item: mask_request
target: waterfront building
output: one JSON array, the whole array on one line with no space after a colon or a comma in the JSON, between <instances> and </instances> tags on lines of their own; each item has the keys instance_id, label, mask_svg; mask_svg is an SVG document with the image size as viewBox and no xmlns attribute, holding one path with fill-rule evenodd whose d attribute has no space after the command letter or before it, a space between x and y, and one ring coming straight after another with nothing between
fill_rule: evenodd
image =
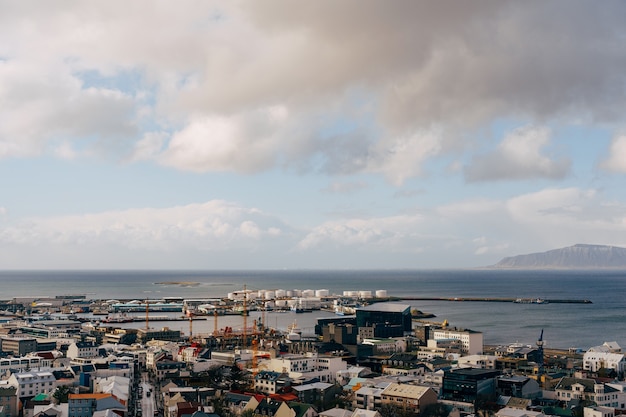
<instances>
[{"instance_id":1,"label":"waterfront building","mask_svg":"<svg viewBox=\"0 0 626 417\"><path fill-rule=\"evenodd\" d=\"M20 326L17 330L23 334L30 335L36 338L52 338L69 337L77 335L81 332L81 324L79 321L71 320L39 320L32 323L28 326Z\"/></svg>"},{"instance_id":2,"label":"waterfront building","mask_svg":"<svg viewBox=\"0 0 626 417\"><path fill-rule=\"evenodd\" d=\"M432 339L437 340L444 340L449 339L456 340L460 340L461 344L461 353L464 355L469 355L482 354L483 350L483 334L482 332L466 329L453 329L444 327L432 330Z\"/></svg>"},{"instance_id":3,"label":"waterfront building","mask_svg":"<svg viewBox=\"0 0 626 417\"><path fill-rule=\"evenodd\" d=\"M181 340L181 330L173 330L167 327L159 329L137 329L137 341L144 344L152 340L156 340L177 342Z\"/></svg>"},{"instance_id":4,"label":"waterfront building","mask_svg":"<svg viewBox=\"0 0 626 417\"><path fill-rule=\"evenodd\" d=\"M437 403L437 394L432 388L418 385L391 383L381 392L381 400L382 404L393 404L399 406L404 410L409 410L414 413L419 414L426 406Z\"/></svg>"},{"instance_id":5,"label":"waterfront building","mask_svg":"<svg viewBox=\"0 0 626 417\"><path fill-rule=\"evenodd\" d=\"M401 337L412 332L412 319L410 309L410 305L406 304L390 303L374 303L374 304L356 309L356 322L358 329L360 339L371 338Z\"/></svg>"},{"instance_id":6,"label":"waterfront building","mask_svg":"<svg viewBox=\"0 0 626 417\"><path fill-rule=\"evenodd\" d=\"M623 375L626 370L626 356L621 351L621 347L615 342L606 342L602 345L589 348L583 355L583 369L592 372L597 372L601 369L610 369L615 371L619 375Z\"/></svg>"}]
</instances>

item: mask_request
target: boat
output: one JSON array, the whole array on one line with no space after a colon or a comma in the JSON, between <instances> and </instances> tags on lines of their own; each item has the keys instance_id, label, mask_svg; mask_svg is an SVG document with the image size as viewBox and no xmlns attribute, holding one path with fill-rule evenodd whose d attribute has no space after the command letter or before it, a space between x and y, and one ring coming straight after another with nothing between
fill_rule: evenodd
<instances>
[{"instance_id":1,"label":"boat","mask_svg":"<svg viewBox=\"0 0 626 417\"><path fill-rule=\"evenodd\" d=\"M135 318L126 315L124 314L121 314L117 315L110 315L101 322L108 323L126 323L133 322Z\"/></svg>"}]
</instances>

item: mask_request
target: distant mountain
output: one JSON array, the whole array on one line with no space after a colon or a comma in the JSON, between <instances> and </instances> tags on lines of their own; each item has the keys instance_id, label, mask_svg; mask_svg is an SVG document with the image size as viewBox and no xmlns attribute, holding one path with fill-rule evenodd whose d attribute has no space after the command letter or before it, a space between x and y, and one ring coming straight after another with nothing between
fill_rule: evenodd
<instances>
[{"instance_id":1,"label":"distant mountain","mask_svg":"<svg viewBox=\"0 0 626 417\"><path fill-rule=\"evenodd\" d=\"M600 245L576 244L576 245L559 249L552 250L540 253L536 253L507 257L491 267L496 268L560 268L565 269L572 268L583 269L612 268L617 269L621 268L626 269L626 248Z\"/></svg>"}]
</instances>

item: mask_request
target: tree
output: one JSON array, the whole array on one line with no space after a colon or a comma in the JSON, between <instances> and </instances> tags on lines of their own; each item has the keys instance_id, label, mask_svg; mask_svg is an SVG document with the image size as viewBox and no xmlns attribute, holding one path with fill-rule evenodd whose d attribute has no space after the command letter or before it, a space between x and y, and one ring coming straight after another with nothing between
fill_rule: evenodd
<instances>
[{"instance_id":1,"label":"tree","mask_svg":"<svg viewBox=\"0 0 626 417\"><path fill-rule=\"evenodd\" d=\"M57 387L53 394L53 398L54 398L57 404L66 403L68 403L69 396L70 392L70 388L67 386L61 386Z\"/></svg>"}]
</instances>

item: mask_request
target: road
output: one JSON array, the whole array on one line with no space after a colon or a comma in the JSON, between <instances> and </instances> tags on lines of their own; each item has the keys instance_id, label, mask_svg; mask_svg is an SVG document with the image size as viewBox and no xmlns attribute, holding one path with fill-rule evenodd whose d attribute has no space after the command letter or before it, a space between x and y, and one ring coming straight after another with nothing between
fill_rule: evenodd
<instances>
[{"instance_id":1,"label":"road","mask_svg":"<svg viewBox=\"0 0 626 417\"><path fill-rule=\"evenodd\" d=\"M155 408L154 395L155 395L154 391L153 386L149 383L147 374L143 374L142 381L140 385L142 392L140 404L140 408L142 417L153 417Z\"/></svg>"}]
</instances>

